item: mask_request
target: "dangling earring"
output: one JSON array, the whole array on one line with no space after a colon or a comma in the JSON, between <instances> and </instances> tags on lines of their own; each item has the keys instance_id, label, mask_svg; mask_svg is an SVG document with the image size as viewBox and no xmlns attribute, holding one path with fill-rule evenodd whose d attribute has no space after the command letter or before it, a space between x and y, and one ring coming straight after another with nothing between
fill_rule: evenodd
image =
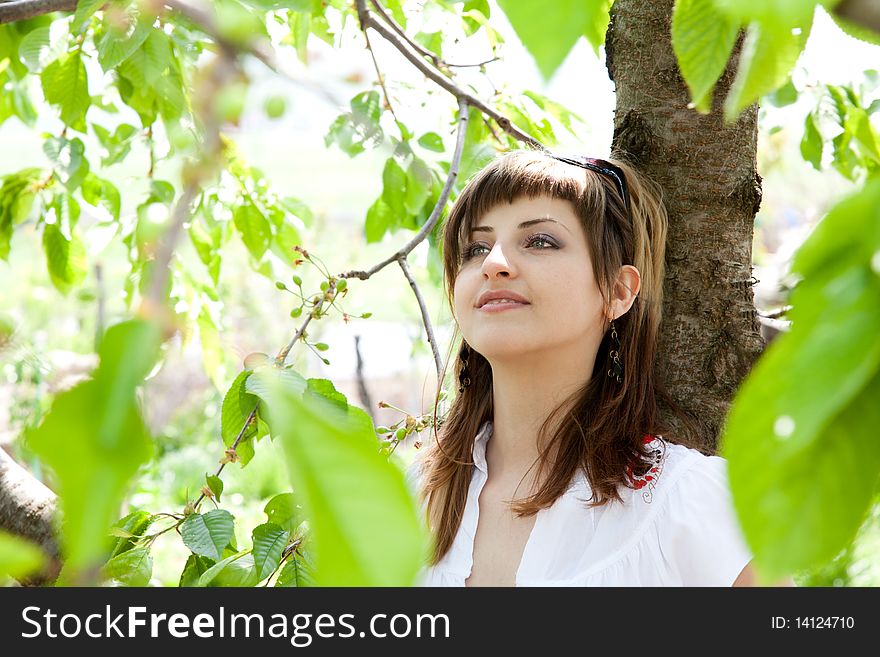
<instances>
[{"instance_id":1,"label":"dangling earring","mask_svg":"<svg viewBox=\"0 0 880 657\"><path fill-rule=\"evenodd\" d=\"M465 388L466 388L471 384L470 373L467 365L470 355L470 351L465 342L463 343L459 356L463 364L459 377L460 384L459 393L463 393Z\"/></svg>"},{"instance_id":2,"label":"dangling earring","mask_svg":"<svg viewBox=\"0 0 880 657\"><path fill-rule=\"evenodd\" d=\"M616 380L618 384L622 383L623 368L620 359L620 354L621 344L612 318L610 325L611 334L610 336L611 344L611 348L609 352L610 367L607 372L608 377Z\"/></svg>"}]
</instances>

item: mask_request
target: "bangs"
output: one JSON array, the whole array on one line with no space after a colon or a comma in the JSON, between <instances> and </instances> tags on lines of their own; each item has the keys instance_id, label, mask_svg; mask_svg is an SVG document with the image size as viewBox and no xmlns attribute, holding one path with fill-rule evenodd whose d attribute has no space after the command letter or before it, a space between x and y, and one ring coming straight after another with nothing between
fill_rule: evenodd
<instances>
[{"instance_id":1,"label":"bangs","mask_svg":"<svg viewBox=\"0 0 880 657\"><path fill-rule=\"evenodd\" d=\"M544 196L570 201L579 214L593 214L589 210L604 213L604 197L600 190L601 183L593 172L552 159L538 152L515 151L499 158L490 164L471 180L462 194L457 238L459 243L466 241L477 221L496 206L512 203L520 198L533 198Z\"/></svg>"}]
</instances>

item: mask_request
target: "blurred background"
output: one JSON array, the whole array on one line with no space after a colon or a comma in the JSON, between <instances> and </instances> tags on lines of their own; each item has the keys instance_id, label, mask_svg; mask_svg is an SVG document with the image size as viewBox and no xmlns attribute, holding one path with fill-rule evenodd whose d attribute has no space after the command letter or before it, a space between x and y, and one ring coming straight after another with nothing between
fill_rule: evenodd
<instances>
[{"instance_id":1,"label":"blurred background","mask_svg":"<svg viewBox=\"0 0 880 657\"><path fill-rule=\"evenodd\" d=\"M238 127L230 133L245 163L260 170L276 192L302 200L313 212L313 224L301 231L304 246L323 261L331 273L371 267L395 251L411 234L389 234L379 243L367 244L363 231L365 213L382 189L382 167L389 154L385 146L352 158L324 140L330 126L354 95L374 85L375 71L356 24L340 29L341 47L334 48L314 38L309 41L307 67L292 56L288 59L298 81L285 80L251 60L252 87ZM179 509L198 492L205 472L213 471L224 450L219 432L221 397L250 352L275 353L289 341L298 323L289 317L293 298L270 281L290 278L278 262L262 275L251 268L245 248L234 239L225 248L215 307L207 309L217 326L216 333L179 336L167 348L165 365L150 376L144 398L149 424L155 429L158 454L131 493L128 503L153 509ZM0 261L0 320L10 331L0 355L0 443L40 476L39 463L17 439L26 427L38 424L54 393L69 388L95 367L94 343L99 320L106 326L128 316L124 287L130 266L123 248L83 206L83 230L92 267L83 289L64 297L50 284L38 235L25 226L15 232L9 263ZM397 267L388 267L368 282L350 281L350 292L343 305L350 316L370 312L371 318L313 322L309 339L326 343L328 366L307 348L292 351L292 361L304 376L329 378L350 401L370 412L378 426L402 419L400 409L414 416L432 412L436 390L434 365L414 296ZM820 99L803 92L798 101L778 108L771 97L760 110L759 171L763 178L763 202L756 218L753 251L756 303L760 313L771 316L786 303L787 272L793 252L829 207L855 188L853 183L831 168L818 172L799 153L805 117ZM582 38L557 73L546 83L500 12L493 12L493 24L505 37L498 61L486 65L487 75L474 75L477 95L490 99L496 87L512 94L527 89L543 94L581 116L573 136L559 129L560 150L607 156L611 142L615 99L601 50L598 57ZM846 36L820 11L792 81L801 91L822 82L876 88L877 77L865 71L880 58L880 49ZM425 103L425 93L439 95L383 40L373 44L397 111L416 132L449 125L443 139L450 148L453 131L450 98ZM243 539L259 520L266 498L287 486L282 461L271 441L263 439L246 471L227 467L225 497L235 509ZM795 577L800 585L880 586L880 520L876 508L854 545L827 567ZM47 167L41 132L58 134L61 122L45 115L33 131L12 117L0 126L0 176L27 166ZM148 148L136 139L130 157L101 173L122 192L122 216L131 215L147 193ZM453 328L444 290L428 272L426 242L409 257L413 272L421 287L446 361ZM177 574L161 562L183 563L188 553L180 541L158 541L154 549L156 584L176 584ZM155 178L177 180L181 162L157 152ZM488 57L479 44L463 43L460 52L445 53L451 61L480 61ZM264 108L267 98L284 97L287 111L278 119L269 118ZM187 240L180 253L194 271L203 266ZM176 311L198 315L203 308L182 298ZM132 112L122 105L118 123L138 123ZM408 443L396 451L405 465L415 449ZM302 268L303 280L318 280L317 272ZM89 134L86 153L101 148ZM432 15L424 15L423 31L431 32ZM378 408L380 400L397 408Z\"/></svg>"}]
</instances>

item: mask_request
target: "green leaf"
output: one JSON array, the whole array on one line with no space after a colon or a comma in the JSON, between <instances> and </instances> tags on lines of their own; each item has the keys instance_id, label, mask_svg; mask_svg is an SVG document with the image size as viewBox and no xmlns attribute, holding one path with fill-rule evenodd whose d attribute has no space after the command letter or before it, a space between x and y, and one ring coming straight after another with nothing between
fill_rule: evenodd
<instances>
[{"instance_id":1,"label":"green leaf","mask_svg":"<svg viewBox=\"0 0 880 657\"><path fill-rule=\"evenodd\" d=\"M108 2L108 0L79 0L77 3L73 21L70 29L75 33L80 33L88 26L89 20L95 12Z\"/></svg>"},{"instance_id":2,"label":"green leaf","mask_svg":"<svg viewBox=\"0 0 880 657\"><path fill-rule=\"evenodd\" d=\"M56 224L50 224L45 226L43 233L43 245L51 281L60 292L66 294L74 287L79 285L85 278L87 271L87 265L85 248L79 238L75 236L68 240Z\"/></svg>"},{"instance_id":3,"label":"green leaf","mask_svg":"<svg viewBox=\"0 0 880 657\"><path fill-rule=\"evenodd\" d=\"M367 243L380 242L392 224L394 218L391 209L381 196L371 206L368 210L365 223L365 234Z\"/></svg>"},{"instance_id":4,"label":"green leaf","mask_svg":"<svg viewBox=\"0 0 880 657\"><path fill-rule=\"evenodd\" d=\"M108 328L99 347L100 362L91 379L57 395L50 410L39 427L28 432L28 444L41 459L55 471L64 519L63 541L67 568L71 573L86 572L99 565L105 558L107 532L117 514L123 493L129 488L131 478L152 453L152 446L135 397L136 388L152 368L158 356L161 334L156 325L143 321L128 321Z\"/></svg>"},{"instance_id":5,"label":"green leaf","mask_svg":"<svg viewBox=\"0 0 880 657\"><path fill-rule=\"evenodd\" d=\"M81 192L84 200L93 206L103 208L114 220L118 221L120 212L121 201L119 191L112 183L105 179L100 178L93 173L89 173L84 179L81 188Z\"/></svg>"},{"instance_id":6,"label":"green leaf","mask_svg":"<svg viewBox=\"0 0 880 657\"><path fill-rule=\"evenodd\" d=\"M147 548L136 548L117 555L108 561L102 569L102 575L106 578L115 580L125 586L134 587L143 587L148 585L152 575L153 561Z\"/></svg>"},{"instance_id":7,"label":"green leaf","mask_svg":"<svg viewBox=\"0 0 880 657\"><path fill-rule=\"evenodd\" d=\"M824 148L824 143L821 134L818 129L814 115L808 112L805 119L804 134L800 144L800 151L804 159L811 164L817 170L821 170L821 165Z\"/></svg>"},{"instance_id":8,"label":"green leaf","mask_svg":"<svg viewBox=\"0 0 880 657\"><path fill-rule=\"evenodd\" d=\"M270 389L270 408L273 434L281 437L293 486L301 498L309 518L315 546L316 582L320 585L371 586L411 586L427 556L428 543L416 504L410 495L402 471L379 454L371 421L366 428L344 411L314 395L307 401L275 384L270 375L265 380Z\"/></svg>"},{"instance_id":9,"label":"green leaf","mask_svg":"<svg viewBox=\"0 0 880 657\"><path fill-rule=\"evenodd\" d=\"M122 124L118 126L112 134L105 128L92 122L91 126L95 133L101 145L106 151L106 155L102 155L102 166L108 166L120 162L127 156L130 151L133 139L137 134L137 128L128 124Z\"/></svg>"},{"instance_id":10,"label":"green leaf","mask_svg":"<svg viewBox=\"0 0 880 657\"><path fill-rule=\"evenodd\" d=\"M233 215L234 224L248 250L255 259L259 261L269 247L272 237L270 224L260 210L252 203L247 202L235 208Z\"/></svg>"},{"instance_id":11,"label":"green leaf","mask_svg":"<svg viewBox=\"0 0 880 657\"><path fill-rule=\"evenodd\" d=\"M682 76L689 88L693 104L700 113L711 112L712 94L716 82L725 69L739 30L739 23L721 14L714 5L714 0L676 0L672 18L672 42Z\"/></svg>"},{"instance_id":12,"label":"green leaf","mask_svg":"<svg viewBox=\"0 0 880 657\"><path fill-rule=\"evenodd\" d=\"M513 0L499 0L499 4L525 47L533 57L544 78L549 79L564 60L579 38L587 34L595 50L604 40L604 33L608 23L608 14L610 3L606 0L558 0L551 5Z\"/></svg>"},{"instance_id":13,"label":"green leaf","mask_svg":"<svg viewBox=\"0 0 880 657\"><path fill-rule=\"evenodd\" d=\"M227 510L215 509L203 514L195 513L187 517L180 527L180 531L184 544L195 554L207 557L216 561L220 560L224 550L234 535L234 518Z\"/></svg>"},{"instance_id":14,"label":"green leaf","mask_svg":"<svg viewBox=\"0 0 880 657\"><path fill-rule=\"evenodd\" d=\"M224 397L221 413L221 428L223 440L226 447L231 447L247 421L250 414L258 403L258 398L253 394L248 393L245 386L245 382L252 373L248 371L242 371L236 378ZM246 429L237 449L243 468L253 455L253 448L246 441L256 433L256 424L249 424Z\"/></svg>"},{"instance_id":15,"label":"green leaf","mask_svg":"<svg viewBox=\"0 0 880 657\"><path fill-rule=\"evenodd\" d=\"M19 537L0 530L0 578L9 577L20 579L39 571L44 567L46 559L42 551L35 545Z\"/></svg>"},{"instance_id":16,"label":"green leaf","mask_svg":"<svg viewBox=\"0 0 880 657\"><path fill-rule=\"evenodd\" d=\"M721 443L729 462L730 480L736 506L760 570L769 579L829 560L853 538L870 504L880 469L880 449L876 440L880 390L880 342L875 338L880 330L880 281L876 272L876 254L880 249L880 181L869 182L863 191L834 207L796 254L792 271L803 278L792 292L791 330L777 338L754 367L735 398Z\"/></svg>"},{"instance_id":17,"label":"green leaf","mask_svg":"<svg viewBox=\"0 0 880 657\"><path fill-rule=\"evenodd\" d=\"M60 108L60 119L70 127L81 132L86 132L85 117L91 102L88 86L88 79L85 65L82 59L80 50L61 56L46 67L41 74L42 89L47 102Z\"/></svg>"},{"instance_id":18,"label":"green leaf","mask_svg":"<svg viewBox=\"0 0 880 657\"><path fill-rule=\"evenodd\" d=\"M77 138L71 140L61 137L48 137L43 144L43 151L52 163L60 180L71 192L81 185L90 172L89 160L84 156L85 147L82 141Z\"/></svg>"},{"instance_id":19,"label":"green leaf","mask_svg":"<svg viewBox=\"0 0 880 657\"><path fill-rule=\"evenodd\" d=\"M405 172L395 159L392 157L387 160L383 170L383 193L382 197L392 213L392 220L396 223L401 223L406 214L406 204L405 206L407 177Z\"/></svg>"},{"instance_id":20,"label":"green leaf","mask_svg":"<svg viewBox=\"0 0 880 657\"><path fill-rule=\"evenodd\" d=\"M54 24L35 28L23 37L18 48L18 54L21 60L27 67L31 73L38 73L44 69L46 65L62 56L67 51L67 33L61 34ZM54 40L50 35L50 30L54 30L56 34Z\"/></svg>"},{"instance_id":21,"label":"green leaf","mask_svg":"<svg viewBox=\"0 0 880 657\"><path fill-rule=\"evenodd\" d=\"M203 587L212 585L217 577L231 565L249 553L252 549L248 548L235 553L216 563L205 571L201 576L195 586Z\"/></svg>"},{"instance_id":22,"label":"green leaf","mask_svg":"<svg viewBox=\"0 0 880 657\"><path fill-rule=\"evenodd\" d=\"M113 535L113 529L118 529L120 534L125 534L119 537L110 555L111 558L123 553L133 548L138 538L142 536L154 521L156 517L146 511L140 510L131 513L120 519L111 529L111 535Z\"/></svg>"},{"instance_id":23,"label":"green leaf","mask_svg":"<svg viewBox=\"0 0 880 657\"><path fill-rule=\"evenodd\" d=\"M748 106L786 82L806 43L812 23L796 28L788 27L766 27L754 23L749 26L741 52L735 78L725 102L724 112L726 121L731 122Z\"/></svg>"},{"instance_id":24,"label":"green leaf","mask_svg":"<svg viewBox=\"0 0 880 657\"><path fill-rule=\"evenodd\" d=\"M105 72L109 72L115 69L141 47L153 29L147 20L138 20L136 12L132 6L127 13L127 21L119 25L117 21L105 15L102 24L102 30L100 36L96 41L99 62Z\"/></svg>"},{"instance_id":25,"label":"green leaf","mask_svg":"<svg viewBox=\"0 0 880 657\"><path fill-rule=\"evenodd\" d=\"M307 386L305 379L295 371L291 369L282 369L272 368L272 375L277 379L278 383L295 394L302 394ZM262 399L267 399L269 391L265 384L264 378L251 376L246 379L245 386L246 392L256 395Z\"/></svg>"},{"instance_id":26,"label":"green leaf","mask_svg":"<svg viewBox=\"0 0 880 657\"><path fill-rule=\"evenodd\" d=\"M445 151L443 141L440 135L434 132L427 132L420 137L418 141L420 145L428 150L441 153Z\"/></svg>"},{"instance_id":27,"label":"green leaf","mask_svg":"<svg viewBox=\"0 0 880 657\"><path fill-rule=\"evenodd\" d=\"M277 568L280 562L284 548L286 547L289 539L289 532L274 523L270 522L256 527L253 532L253 560L258 582L262 581L271 575Z\"/></svg>"},{"instance_id":28,"label":"green leaf","mask_svg":"<svg viewBox=\"0 0 880 657\"><path fill-rule=\"evenodd\" d=\"M427 164L419 158L414 157L407 169L406 176L406 184L405 207L408 214L413 215L417 215L430 195L432 183L432 176L431 171Z\"/></svg>"},{"instance_id":29,"label":"green leaf","mask_svg":"<svg viewBox=\"0 0 880 657\"><path fill-rule=\"evenodd\" d=\"M839 0L712 0L719 11L740 23L753 22L759 23L773 31L777 31L794 26L807 26L811 23L816 5L830 6Z\"/></svg>"},{"instance_id":30,"label":"green leaf","mask_svg":"<svg viewBox=\"0 0 880 657\"><path fill-rule=\"evenodd\" d=\"M198 586L199 578L215 564L213 560L200 556L191 553L180 576L179 588Z\"/></svg>"},{"instance_id":31,"label":"green leaf","mask_svg":"<svg viewBox=\"0 0 880 657\"><path fill-rule=\"evenodd\" d=\"M766 101L776 107L783 107L788 106L794 103L798 100L798 91L790 78L785 84L766 96Z\"/></svg>"},{"instance_id":32,"label":"green leaf","mask_svg":"<svg viewBox=\"0 0 880 657\"><path fill-rule=\"evenodd\" d=\"M325 143L328 147L334 143L350 156L354 157L368 148L376 148L384 139L384 133L380 126L381 111L380 97L377 91L368 91L356 95L350 102L351 112L340 115L331 125L325 138Z\"/></svg>"},{"instance_id":33,"label":"green leaf","mask_svg":"<svg viewBox=\"0 0 880 657\"><path fill-rule=\"evenodd\" d=\"M285 564L280 573L276 581L276 587L311 587L315 585L315 581L314 564L308 555L300 557L295 551Z\"/></svg>"},{"instance_id":34,"label":"green leaf","mask_svg":"<svg viewBox=\"0 0 880 657\"><path fill-rule=\"evenodd\" d=\"M224 483L218 476L206 474L206 482L216 501L219 502L224 488Z\"/></svg>"},{"instance_id":35,"label":"green leaf","mask_svg":"<svg viewBox=\"0 0 880 657\"><path fill-rule=\"evenodd\" d=\"M39 180L41 173L39 169L33 168L28 168L2 177L2 187L0 187L0 258L6 259L9 253L10 243L14 225L26 219L30 211L34 196L33 184Z\"/></svg>"},{"instance_id":36,"label":"green leaf","mask_svg":"<svg viewBox=\"0 0 880 657\"><path fill-rule=\"evenodd\" d=\"M302 509L296 502L296 496L292 493L282 493L273 497L267 503L264 509L270 523L274 524L291 533L294 532L303 520Z\"/></svg>"}]
</instances>

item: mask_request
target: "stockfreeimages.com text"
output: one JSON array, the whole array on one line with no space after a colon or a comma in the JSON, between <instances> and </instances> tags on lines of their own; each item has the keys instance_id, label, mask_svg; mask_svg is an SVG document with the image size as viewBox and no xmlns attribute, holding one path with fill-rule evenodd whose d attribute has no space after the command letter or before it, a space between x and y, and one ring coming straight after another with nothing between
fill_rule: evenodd
<instances>
[{"instance_id":1,"label":"stockfreeimages.com text","mask_svg":"<svg viewBox=\"0 0 880 657\"><path fill-rule=\"evenodd\" d=\"M400 638L412 636L430 638L450 638L450 622L446 614L373 614L364 629L358 631L354 622L355 614L319 614L303 613L294 615L254 613L250 614L228 613L222 605L213 613L199 613L191 618L186 614L147 613L147 608L142 606L127 607L123 612L114 612L109 604L102 613L81 614L67 613L60 616L49 609L33 606L23 608L22 617L30 630L22 633L23 638L49 637L134 638L149 636L154 638L168 636L176 638L198 637L203 638L265 637L289 639L291 646L308 647L315 638L389 637Z\"/></svg>"}]
</instances>

